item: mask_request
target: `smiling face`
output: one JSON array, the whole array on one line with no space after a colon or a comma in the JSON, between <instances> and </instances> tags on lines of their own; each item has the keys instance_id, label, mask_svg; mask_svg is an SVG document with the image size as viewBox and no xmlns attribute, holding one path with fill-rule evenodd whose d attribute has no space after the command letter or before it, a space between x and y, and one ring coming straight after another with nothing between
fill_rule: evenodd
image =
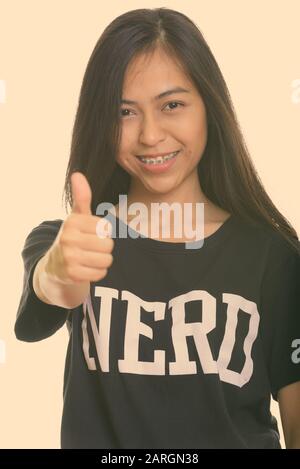
<instances>
[{"instance_id":1,"label":"smiling face","mask_svg":"<svg viewBox=\"0 0 300 469\"><path fill-rule=\"evenodd\" d=\"M134 201L198 201L202 194L197 173L197 166L206 146L207 136L206 110L202 99L196 88L186 76L174 60L161 49L156 49L151 57L140 56L129 64L124 79L122 98L123 102L120 112L121 126L121 141L117 161L131 177L130 189L128 199ZM146 156L179 151L178 155L162 165L143 162L137 155ZM159 97L157 96L174 88L186 90Z\"/></svg>"}]
</instances>

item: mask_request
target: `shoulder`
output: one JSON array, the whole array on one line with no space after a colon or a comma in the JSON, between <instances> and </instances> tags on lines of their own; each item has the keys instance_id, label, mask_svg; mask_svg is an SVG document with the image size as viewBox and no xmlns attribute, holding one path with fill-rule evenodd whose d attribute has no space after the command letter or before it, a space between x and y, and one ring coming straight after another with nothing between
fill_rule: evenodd
<instances>
[{"instance_id":1,"label":"shoulder","mask_svg":"<svg viewBox=\"0 0 300 469\"><path fill-rule=\"evenodd\" d=\"M55 219L51 220L46 220L42 221L37 225L32 228L27 234L25 241L25 250L28 246L29 248L37 243L47 242L48 240L52 240L56 237L63 222L63 220L59 219Z\"/></svg>"},{"instance_id":2,"label":"shoulder","mask_svg":"<svg viewBox=\"0 0 300 469\"><path fill-rule=\"evenodd\" d=\"M232 224L234 227L232 239L232 248L236 254L238 252L250 259L249 262L257 262L259 258L261 264L270 265L271 269L289 262L296 264L300 262L300 241L295 239L293 243L287 240L285 236L275 228L257 223L251 223L235 216Z\"/></svg>"},{"instance_id":3,"label":"shoulder","mask_svg":"<svg viewBox=\"0 0 300 469\"><path fill-rule=\"evenodd\" d=\"M63 222L63 220L61 219L53 219L51 220L46 220L42 221L37 225L32 228L31 233L42 232L47 233L45 232L49 232L58 231L61 226Z\"/></svg>"},{"instance_id":4,"label":"shoulder","mask_svg":"<svg viewBox=\"0 0 300 469\"><path fill-rule=\"evenodd\" d=\"M268 225L264 225L259 223L250 223L238 217L235 217L235 221L241 234L246 237L246 240L264 244L268 249L279 251L287 255L295 253L300 252L300 243L299 239L294 241L296 246L293 246L279 230Z\"/></svg>"},{"instance_id":5,"label":"shoulder","mask_svg":"<svg viewBox=\"0 0 300 469\"><path fill-rule=\"evenodd\" d=\"M46 220L42 221L32 229L35 229L41 227L45 228L47 227L51 228L52 227L62 226L60 225L64 222L63 221L62 219L54 219L50 220Z\"/></svg>"},{"instance_id":6,"label":"shoulder","mask_svg":"<svg viewBox=\"0 0 300 469\"><path fill-rule=\"evenodd\" d=\"M299 239L294 239L294 244L288 241L284 235L280 232L271 228L263 228L262 230L263 234L266 238L267 242L267 246L268 256L269 260L274 263L280 263L291 262L300 263L300 243Z\"/></svg>"}]
</instances>

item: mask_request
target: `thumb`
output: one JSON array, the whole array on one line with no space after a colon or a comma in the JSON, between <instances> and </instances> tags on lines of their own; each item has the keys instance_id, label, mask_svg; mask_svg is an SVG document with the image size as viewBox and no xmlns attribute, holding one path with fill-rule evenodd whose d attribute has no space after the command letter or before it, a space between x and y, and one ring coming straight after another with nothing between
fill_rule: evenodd
<instances>
[{"instance_id":1,"label":"thumb","mask_svg":"<svg viewBox=\"0 0 300 469\"><path fill-rule=\"evenodd\" d=\"M91 210L92 192L89 184L87 179L82 173L78 172L74 172L71 176L71 180L72 202L73 200L72 213L91 214Z\"/></svg>"}]
</instances>

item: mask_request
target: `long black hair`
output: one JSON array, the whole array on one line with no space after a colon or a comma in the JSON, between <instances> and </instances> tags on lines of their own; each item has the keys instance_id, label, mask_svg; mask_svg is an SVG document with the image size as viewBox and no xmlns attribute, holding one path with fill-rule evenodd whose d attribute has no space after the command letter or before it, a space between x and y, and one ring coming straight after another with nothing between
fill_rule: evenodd
<instances>
[{"instance_id":1,"label":"long black hair","mask_svg":"<svg viewBox=\"0 0 300 469\"><path fill-rule=\"evenodd\" d=\"M120 140L120 112L124 77L127 67L131 60L139 55L150 55L159 47L173 57L196 87L206 107L208 131L207 145L198 166L198 172L201 188L208 199L218 206L252 224L264 225L280 232L285 239L299 251L299 243L297 233L290 223L275 206L266 192L251 160L239 125L227 86L217 63L201 32L194 22L182 13L165 7L150 9L137 9L129 11L117 17L106 27L96 44L87 65L83 80L73 129L69 162L67 168L64 188L65 208L68 213L68 204L72 207L72 199L70 177L74 171L81 171L87 178L92 190L92 213L96 213L97 205L102 202L109 202L115 205L119 202L119 194L127 194L130 186L130 176L116 161Z\"/></svg>"}]
</instances>

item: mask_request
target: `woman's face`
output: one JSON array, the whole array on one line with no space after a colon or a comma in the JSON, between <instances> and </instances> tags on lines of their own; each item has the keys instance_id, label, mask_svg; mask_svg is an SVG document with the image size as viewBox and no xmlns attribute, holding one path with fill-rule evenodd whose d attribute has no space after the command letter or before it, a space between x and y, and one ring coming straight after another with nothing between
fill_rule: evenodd
<instances>
[{"instance_id":1,"label":"woman's face","mask_svg":"<svg viewBox=\"0 0 300 469\"><path fill-rule=\"evenodd\" d=\"M125 75L122 98L122 106L120 111L121 127L121 142L117 158L117 162L132 176L130 191L140 195L147 193L155 194L159 196L175 190L184 184L187 189L190 184L194 188L197 171L197 166L206 146L207 136L207 127L205 106L197 90L173 60L161 50L157 49L153 55L145 61L145 56L141 56L133 61L128 67ZM150 163L143 163L139 156L149 157L151 155L165 153L169 154L179 150L178 155L162 164L154 164L155 159ZM159 94L178 87L188 91L174 93L157 98Z\"/></svg>"}]
</instances>

